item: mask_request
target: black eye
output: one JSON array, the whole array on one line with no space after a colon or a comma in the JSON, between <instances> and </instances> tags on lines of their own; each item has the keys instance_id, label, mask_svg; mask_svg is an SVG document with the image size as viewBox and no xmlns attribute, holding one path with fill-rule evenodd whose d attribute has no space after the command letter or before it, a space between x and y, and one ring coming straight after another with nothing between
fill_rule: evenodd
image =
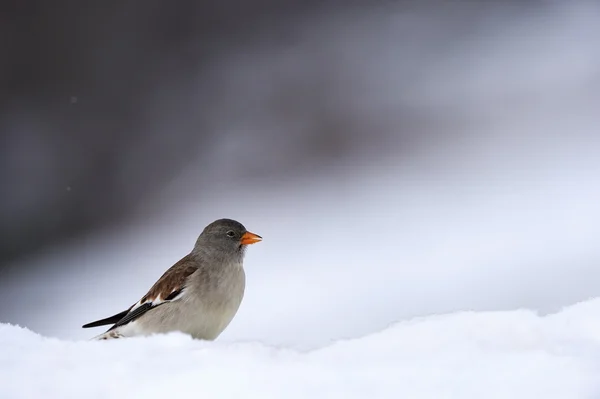
<instances>
[{"instance_id":1,"label":"black eye","mask_svg":"<svg viewBox=\"0 0 600 399\"><path fill-rule=\"evenodd\" d=\"M235 237L236 233L235 235L235 232L230 230L231 231L229 231L226 233L228 237Z\"/></svg>"}]
</instances>

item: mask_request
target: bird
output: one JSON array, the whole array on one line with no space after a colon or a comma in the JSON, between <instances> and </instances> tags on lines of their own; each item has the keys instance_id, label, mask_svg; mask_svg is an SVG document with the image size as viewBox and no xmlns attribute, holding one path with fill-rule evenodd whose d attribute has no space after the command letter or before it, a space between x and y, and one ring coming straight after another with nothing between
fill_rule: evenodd
<instances>
[{"instance_id":1,"label":"bird","mask_svg":"<svg viewBox=\"0 0 600 399\"><path fill-rule=\"evenodd\" d=\"M212 341L216 339L231 322L238 310L243 298L245 289L245 275L243 263L247 246L262 241L262 237L249 231L238 221L231 219L218 219L206 226L198 237L193 249L164 273L141 299L127 309L115 315L83 325L83 329L113 324L106 332L92 338L92 340L103 340L166 333L177 331L187 334L196 339Z\"/></svg>"}]
</instances>

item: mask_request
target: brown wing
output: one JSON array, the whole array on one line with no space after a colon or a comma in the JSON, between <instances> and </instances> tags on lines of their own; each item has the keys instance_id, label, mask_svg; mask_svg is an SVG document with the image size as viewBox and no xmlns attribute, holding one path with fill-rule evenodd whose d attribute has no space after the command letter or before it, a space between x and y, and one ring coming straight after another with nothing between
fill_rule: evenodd
<instances>
[{"instance_id":1,"label":"brown wing","mask_svg":"<svg viewBox=\"0 0 600 399\"><path fill-rule=\"evenodd\" d=\"M109 331L126 324L136 319L151 309L164 303L175 300L182 292L188 277L198 269L195 262L187 255L166 271L150 289L146 295L138 302L125 311L105 319L86 324L83 328L94 327L107 324L115 323L109 330Z\"/></svg>"},{"instance_id":2,"label":"brown wing","mask_svg":"<svg viewBox=\"0 0 600 399\"><path fill-rule=\"evenodd\" d=\"M190 259L189 255L187 255L166 271L139 302L141 304L146 302L159 303L166 301L175 299L176 296L180 294L184 287L186 281L189 276L195 272L198 268L195 262Z\"/></svg>"}]
</instances>

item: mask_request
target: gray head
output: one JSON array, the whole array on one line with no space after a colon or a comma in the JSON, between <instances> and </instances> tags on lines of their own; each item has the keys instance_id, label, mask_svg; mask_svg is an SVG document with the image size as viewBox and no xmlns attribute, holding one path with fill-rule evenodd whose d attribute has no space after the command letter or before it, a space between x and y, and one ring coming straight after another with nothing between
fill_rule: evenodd
<instances>
[{"instance_id":1,"label":"gray head","mask_svg":"<svg viewBox=\"0 0 600 399\"><path fill-rule=\"evenodd\" d=\"M206 226L198 238L195 245L193 252L213 255L221 257L234 256L242 256L247 245L253 244L262 240L260 236L250 232L240 223L231 219L219 219Z\"/></svg>"}]
</instances>

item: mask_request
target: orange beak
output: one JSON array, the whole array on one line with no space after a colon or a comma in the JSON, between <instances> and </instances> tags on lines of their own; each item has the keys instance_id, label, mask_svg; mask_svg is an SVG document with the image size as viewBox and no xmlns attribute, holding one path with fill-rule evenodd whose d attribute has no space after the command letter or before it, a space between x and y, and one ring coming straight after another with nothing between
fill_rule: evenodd
<instances>
[{"instance_id":1,"label":"orange beak","mask_svg":"<svg viewBox=\"0 0 600 399\"><path fill-rule=\"evenodd\" d=\"M245 232L242 236L240 241L242 245L247 245L257 243L257 242L262 241L262 237L253 233L249 232Z\"/></svg>"}]
</instances>

